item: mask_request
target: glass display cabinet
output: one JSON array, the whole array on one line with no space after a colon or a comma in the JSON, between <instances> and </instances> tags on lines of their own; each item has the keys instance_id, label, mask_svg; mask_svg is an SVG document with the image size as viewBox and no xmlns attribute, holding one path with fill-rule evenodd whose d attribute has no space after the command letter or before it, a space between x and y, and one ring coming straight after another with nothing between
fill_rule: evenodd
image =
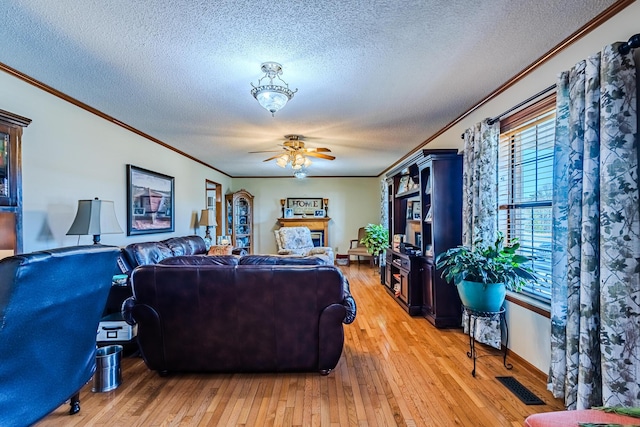
<instances>
[{"instance_id":1,"label":"glass display cabinet","mask_svg":"<svg viewBox=\"0 0 640 427\"><path fill-rule=\"evenodd\" d=\"M225 196L226 218L226 234L231 236L231 242L235 249L245 249L248 254L252 254L254 249L253 242L253 200L254 196L247 191L243 189Z\"/></svg>"}]
</instances>

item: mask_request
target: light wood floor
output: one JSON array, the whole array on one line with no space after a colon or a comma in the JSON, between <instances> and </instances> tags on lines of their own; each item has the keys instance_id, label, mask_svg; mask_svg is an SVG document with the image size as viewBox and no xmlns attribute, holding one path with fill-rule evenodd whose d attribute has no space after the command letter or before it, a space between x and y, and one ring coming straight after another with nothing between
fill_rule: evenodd
<instances>
[{"instance_id":1,"label":"light wood floor","mask_svg":"<svg viewBox=\"0 0 640 427\"><path fill-rule=\"evenodd\" d=\"M357 318L353 324L345 326L345 344L342 357L334 371L326 377L315 374L188 374L160 377L146 368L140 357L123 358L123 383L116 390L106 393L91 393L91 382L81 392L81 412L73 416L67 415L68 405L61 406L37 426L178 426L475 426L522 426L526 415L562 409L562 403L547 393L543 376L515 356L508 359L515 367L510 371L505 369L499 355L481 357L477 362L477 377L471 377L472 361L467 357L468 339L460 330L438 330L422 318L409 316L387 293L379 281L379 275L367 263L341 267L350 280L352 293L358 304ZM496 376L513 376L544 401L545 405L527 406L495 379ZM488 354L484 345L480 350L481 354Z\"/></svg>"}]
</instances>

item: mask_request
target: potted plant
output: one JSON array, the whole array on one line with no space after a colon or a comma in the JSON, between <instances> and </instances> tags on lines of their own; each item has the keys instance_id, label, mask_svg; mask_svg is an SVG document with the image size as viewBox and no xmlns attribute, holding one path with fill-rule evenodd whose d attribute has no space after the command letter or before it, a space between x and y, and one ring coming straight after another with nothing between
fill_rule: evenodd
<instances>
[{"instance_id":1,"label":"potted plant","mask_svg":"<svg viewBox=\"0 0 640 427\"><path fill-rule=\"evenodd\" d=\"M462 302L464 306L476 311L487 312L499 312L506 296L506 290L520 291L525 283L536 280L535 273L528 267L523 265L532 259L516 253L520 246L516 238L508 245L504 245L504 236L499 232L494 245L483 246L482 241L475 242L472 248L461 246L450 249L438 255L436 259L436 268L442 269L441 275L447 281L456 285Z\"/></svg>"},{"instance_id":2,"label":"potted plant","mask_svg":"<svg viewBox=\"0 0 640 427\"><path fill-rule=\"evenodd\" d=\"M367 251L375 257L377 257L382 254L389 244L389 233L386 227L379 224L368 224L365 228L365 236L361 239L360 243L364 244L367 249Z\"/></svg>"}]
</instances>

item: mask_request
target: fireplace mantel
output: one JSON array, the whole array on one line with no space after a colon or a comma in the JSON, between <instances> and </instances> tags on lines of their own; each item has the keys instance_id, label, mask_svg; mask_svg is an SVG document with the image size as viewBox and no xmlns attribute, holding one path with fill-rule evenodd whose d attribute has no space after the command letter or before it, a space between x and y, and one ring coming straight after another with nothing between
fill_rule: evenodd
<instances>
[{"instance_id":1,"label":"fireplace mantel","mask_svg":"<svg viewBox=\"0 0 640 427\"><path fill-rule=\"evenodd\" d=\"M293 218L278 218L278 224L282 227L305 227L309 228L311 232L318 231L322 232L323 240L321 246L325 247L329 246L328 233L328 225L331 218L327 217L295 217Z\"/></svg>"}]
</instances>

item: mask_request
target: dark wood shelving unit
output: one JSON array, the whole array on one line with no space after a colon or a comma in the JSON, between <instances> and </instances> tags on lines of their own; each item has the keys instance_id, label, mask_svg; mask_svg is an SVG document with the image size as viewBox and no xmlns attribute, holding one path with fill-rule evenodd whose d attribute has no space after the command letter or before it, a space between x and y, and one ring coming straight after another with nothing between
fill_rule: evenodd
<instances>
[{"instance_id":1,"label":"dark wood shelving unit","mask_svg":"<svg viewBox=\"0 0 640 427\"><path fill-rule=\"evenodd\" d=\"M461 243L462 235L462 156L455 150L423 150L387 174L388 210L390 229L390 247L387 251L384 284L389 294L411 315L422 315L438 328L461 327L461 304L455 287L443 280L434 265L434 256ZM404 246L393 246L393 235L404 235Z\"/></svg>"}]
</instances>

